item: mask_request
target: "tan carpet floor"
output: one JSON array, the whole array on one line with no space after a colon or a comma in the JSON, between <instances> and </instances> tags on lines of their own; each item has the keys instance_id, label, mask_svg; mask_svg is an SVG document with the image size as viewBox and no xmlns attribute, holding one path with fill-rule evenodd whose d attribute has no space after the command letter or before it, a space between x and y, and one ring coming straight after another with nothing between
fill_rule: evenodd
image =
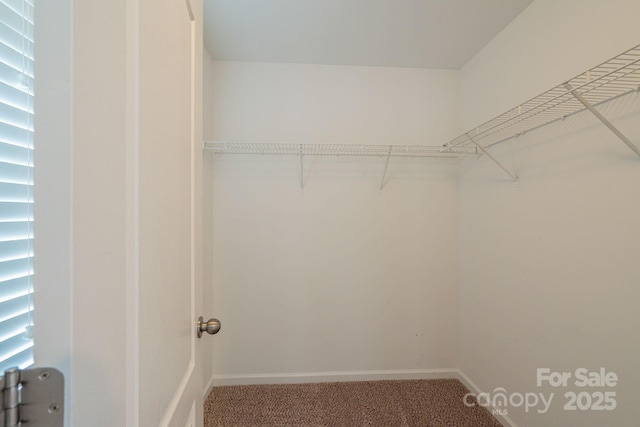
<instances>
[{"instance_id":1,"label":"tan carpet floor","mask_svg":"<svg viewBox=\"0 0 640 427\"><path fill-rule=\"evenodd\" d=\"M229 386L215 387L205 401L205 427L225 427L240 426L244 427L295 426L323 427L327 426L344 427L374 426L389 427L501 427L500 423L484 408L478 406L468 407L463 404L463 397L469 391L459 380L443 379L439 380L413 380L379 381L282 385Z\"/></svg>"}]
</instances>

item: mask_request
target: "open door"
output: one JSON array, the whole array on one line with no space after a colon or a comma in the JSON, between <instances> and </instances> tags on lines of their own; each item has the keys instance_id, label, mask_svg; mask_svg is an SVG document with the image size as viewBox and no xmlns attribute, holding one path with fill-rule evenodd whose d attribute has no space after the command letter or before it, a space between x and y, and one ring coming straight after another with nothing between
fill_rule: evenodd
<instances>
[{"instance_id":1,"label":"open door","mask_svg":"<svg viewBox=\"0 0 640 427\"><path fill-rule=\"evenodd\" d=\"M197 317L212 315L202 311L202 0L130 0L123 2L52 0L37 3L36 12L36 65L40 80L36 80L36 143L37 149L36 188L36 307L35 336L36 366L52 366L65 373L65 426L197 427L202 425L202 383L200 345L196 332Z\"/></svg>"},{"instance_id":2,"label":"open door","mask_svg":"<svg viewBox=\"0 0 640 427\"><path fill-rule=\"evenodd\" d=\"M139 411L139 426L179 426L194 427L202 425L202 398L203 384L199 341L196 332L196 321L202 314L202 197L201 193L202 159L202 63L201 0L145 0L139 2L138 15L137 75L133 82L137 95L137 155L136 222L134 230L138 292L138 355L137 359Z\"/></svg>"}]
</instances>

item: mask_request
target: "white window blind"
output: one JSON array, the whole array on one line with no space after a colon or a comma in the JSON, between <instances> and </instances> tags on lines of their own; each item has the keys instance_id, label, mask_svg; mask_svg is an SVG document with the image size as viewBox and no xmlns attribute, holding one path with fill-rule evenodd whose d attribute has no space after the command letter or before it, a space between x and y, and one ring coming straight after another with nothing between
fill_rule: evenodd
<instances>
[{"instance_id":1,"label":"white window blind","mask_svg":"<svg viewBox=\"0 0 640 427\"><path fill-rule=\"evenodd\" d=\"M33 364L33 206L33 84L34 80L33 69L33 16L34 0L0 0L0 375L9 367L17 366L23 368Z\"/></svg>"}]
</instances>

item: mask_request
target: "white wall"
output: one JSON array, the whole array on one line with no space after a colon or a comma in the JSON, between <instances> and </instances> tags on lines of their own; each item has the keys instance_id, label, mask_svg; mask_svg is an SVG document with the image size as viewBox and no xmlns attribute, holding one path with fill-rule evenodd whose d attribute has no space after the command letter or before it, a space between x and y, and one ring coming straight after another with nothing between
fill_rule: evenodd
<instances>
[{"instance_id":1,"label":"white wall","mask_svg":"<svg viewBox=\"0 0 640 427\"><path fill-rule=\"evenodd\" d=\"M460 234L459 367L485 392L501 386L510 392L556 392L548 414L508 407L510 418L521 427L547 425L577 426L632 425L637 421L637 395L640 382L637 302L640 298L640 274L637 268L640 246L638 183L640 179L640 160L604 126L585 113L528 134L515 141L495 147L496 157L516 166L521 184L515 185L484 156L463 163L460 181ZM537 0L461 71L461 124L468 128L633 46L640 42L640 29L635 21L640 12L640 3L633 1L557 1ZM618 387L590 389L586 391L616 391L617 405L616 411L563 411L567 391L585 391L575 387L536 387L536 368L572 372L581 367L596 370L602 367L619 375ZM636 94L603 107L602 111L636 143L640 144L640 94Z\"/></svg>"},{"instance_id":2,"label":"white wall","mask_svg":"<svg viewBox=\"0 0 640 427\"><path fill-rule=\"evenodd\" d=\"M214 70L215 86L213 120L215 138L270 142L389 144L408 144L441 145L455 135L457 123L457 73L453 71L386 68L380 67L358 67L288 64L216 62Z\"/></svg>"},{"instance_id":3,"label":"white wall","mask_svg":"<svg viewBox=\"0 0 640 427\"><path fill-rule=\"evenodd\" d=\"M292 157L242 157L226 156L213 159L213 231L214 311L225 326L216 339L213 368L218 383L243 381L280 381L289 374L308 378L319 373L343 379L356 372L377 375L380 371L425 370L456 367L457 202L457 162L449 159L392 159L384 191L378 190L384 166L383 158L305 158L305 190L299 187L299 159ZM343 142L367 144L438 144L450 138L456 131L457 77L454 71L216 62L214 68L214 139L312 143Z\"/></svg>"}]
</instances>

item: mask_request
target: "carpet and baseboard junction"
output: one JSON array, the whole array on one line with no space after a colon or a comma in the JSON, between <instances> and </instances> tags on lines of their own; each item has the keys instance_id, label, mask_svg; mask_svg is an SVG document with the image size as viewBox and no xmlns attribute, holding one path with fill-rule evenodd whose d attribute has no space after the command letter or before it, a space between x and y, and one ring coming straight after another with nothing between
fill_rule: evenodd
<instances>
[{"instance_id":1,"label":"carpet and baseboard junction","mask_svg":"<svg viewBox=\"0 0 640 427\"><path fill-rule=\"evenodd\" d=\"M469 406L464 404L464 396L470 391L458 379L430 379L425 380L393 380L261 385L240 385L213 387L204 404L205 427L283 427L287 426L304 427L351 427L370 426L393 427L502 427L486 408L477 405Z\"/></svg>"}]
</instances>

